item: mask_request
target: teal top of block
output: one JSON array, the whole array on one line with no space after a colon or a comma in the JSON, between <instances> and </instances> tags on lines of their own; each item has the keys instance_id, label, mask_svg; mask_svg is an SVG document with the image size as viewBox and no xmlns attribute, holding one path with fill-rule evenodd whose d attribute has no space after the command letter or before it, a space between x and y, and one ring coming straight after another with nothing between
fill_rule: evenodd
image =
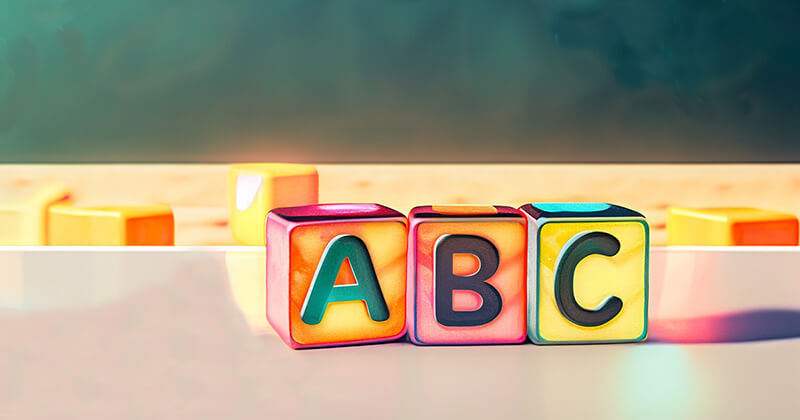
<instances>
[{"instance_id":1,"label":"teal top of block","mask_svg":"<svg viewBox=\"0 0 800 420\"><path fill-rule=\"evenodd\" d=\"M534 206L544 212L597 212L607 210L611 208L611 205L604 203L585 203L578 202L574 203L535 203Z\"/></svg>"},{"instance_id":2,"label":"teal top of block","mask_svg":"<svg viewBox=\"0 0 800 420\"><path fill-rule=\"evenodd\" d=\"M570 203L533 203L524 205L519 209L528 214L535 219L588 217L605 218L615 218L619 217L630 218L644 218L643 215L633 210L617 205L606 203L578 202Z\"/></svg>"}]
</instances>

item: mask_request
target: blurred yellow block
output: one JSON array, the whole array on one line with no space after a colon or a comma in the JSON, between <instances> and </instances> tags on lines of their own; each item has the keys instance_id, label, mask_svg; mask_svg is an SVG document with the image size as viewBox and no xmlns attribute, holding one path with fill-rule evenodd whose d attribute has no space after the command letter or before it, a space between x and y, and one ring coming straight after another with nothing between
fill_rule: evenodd
<instances>
[{"instance_id":1,"label":"blurred yellow block","mask_svg":"<svg viewBox=\"0 0 800 420\"><path fill-rule=\"evenodd\" d=\"M0 193L0 245L45 245L47 241L47 213L50 206L55 203L66 202L69 198L69 192L63 185L25 186L5 188Z\"/></svg>"},{"instance_id":2,"label":"blurred yellow block","mask_svg":"<svg viewBox=\"0 0 800 420\"><path fill-rule=\"evenodd\" d=\"M668 245L720 246L755 245L794 246L798 245L798 220L796 216L791 214L755 208L689 208L669 207L667 219Z\"/></svg>"},{"instance_id":3,"label":"blurred yellow block","mask_svg":"<svg viewBox=\"0 0 800 420\"><path fill-rule=\"evenodd\" d=\"M174 245L174 217L169 205L157 205L92 207L75 207L67 205L55 205L50 208L48 228L48 241L50 245L106 245L110 246L121 245Z\"/></svg>"},{"instance_id":4,"label":"blurred yellow block","mask_svg":"<svg viewBox=\"0 0 800 420\"><path fill-rule=\"evenodd\" d=\"M314 204L318 203L318 176L316 168L312 165L272 163L254 163L252 164L237 164L232 167L229 174L228 190L230 214L229 223L234 237L238 242L249 245L265 245L265 221L268 212L274 208Z\"/></svg>"}]
</instances>

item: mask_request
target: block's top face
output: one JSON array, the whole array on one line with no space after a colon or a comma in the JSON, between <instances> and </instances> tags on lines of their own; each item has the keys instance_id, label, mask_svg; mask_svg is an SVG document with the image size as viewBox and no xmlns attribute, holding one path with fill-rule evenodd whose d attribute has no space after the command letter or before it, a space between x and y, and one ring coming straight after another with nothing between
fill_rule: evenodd
<instances>
[{"instance_id":1,"label":"block's top face","mask_svg":"<svg viewBox=\"0 0 800 420\"><path fill-rule=\"evenodd\" d=\"M172 211L169 205L162 204L146 205L116 206L79 207L58 204L51 207L50 211L55 214L74 216L95 216L108 217L129 218L127 219L171 215Z\"/></svg>"},{"instance_id":2,"label":"block's top face","mask_svg":"<svg viewBox=\"0 0 800 420\"><path fill-rule=\"evenodd\" d=\"M566 218L645 218L642 214L633 210L617 205L605 203L530 203L524 205L519 209L535 219Z\"/></svg>"},{"instance_id":3,"label":"block's top face","mask_svg":"<svg viewBox=\"0 0 800 420\"><path fill-rule=\"evenodd\" d=\"M232 167L232 174L255 174L264 175L272 177L307 175L317 174L315 165L302 164L280 163L244 163L242 164L234 164Z\"/></svg>"},{"instance_id":4,"label":"block's top face","mask_svg":"<svg viewBox=\"0 0 800 420\"><path fill-rule=\"evenodd\" d=\"M336 220L382 218L405 218L403 214L390 208L377 204L316 204L311 205L292 207L288 207L273 209L272 213L290 222L303 222L326 221Z\"/></svg>"},{"instance_id":5,"label":"block's top face","mask_svg":"<svg viewBox=\"0 0 800 420\"><path fill-rule=\"evenodd\" d=\"M409 214L409 218L461 218L490 217L504 218L513 217L511 218L523 217L519 211L511 207L505 206L479 205L432 205L430 206L420 206L413 208Z\"/></svg>"},{"instance_id":6,"label":"block's top face","mask_svg":"<svg viewBox=\"0 0 800 420\"><path fill-rule=\"evenodd\" d=\"M761 222L765 221L788 220L797 220L796 216L792 214L764 209L740 207L722 208L692 208L670 207L668 211L671 215L691 217L700 219L704 219L712 222L733 223Z\"/></svg>"}]
</instances>

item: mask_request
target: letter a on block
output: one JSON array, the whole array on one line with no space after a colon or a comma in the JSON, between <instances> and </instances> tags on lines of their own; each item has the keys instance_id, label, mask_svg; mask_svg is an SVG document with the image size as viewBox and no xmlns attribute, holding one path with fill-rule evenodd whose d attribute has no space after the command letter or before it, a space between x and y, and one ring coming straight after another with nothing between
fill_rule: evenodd
<instances>
[{"instance_id":1,"label":"letter a on block","mask_svg":"<svg viewBox=\"0 0 800 420\"><path fill-rule=\"evenodd\" d=\"M376 204L356 204L343 203L278 208L270 211L266 219L266 315L269 323L281 339L293 349L387 342L401 337L406 333L408 220L402 213Z\"/></svg>"},{"instance_id":2,"label":"letter a on block","mask_svg":"<svg viewBox=\"0 0 800 420\"><path fill-rule=\"evenodd\" d=\"M444 326L459 327L483 325L490 322L500 314L502 307L502 299L498 290L486 281L494 275L499 265L499 254L497 248L487 239L472 235L444 235L437 242L435 246L435 276L434 280L435 312L437 321ZM453 294L454 290L465 290L477 293L482 299L481 307L472 311L453 311ZM468 276L454 275L453 270L453 258L454 254L472 254L478 259L480 267L476 273Z\"/></svg>"},{"instance_id":3,"label":"letter a on block","mask_svg":"<svg viewBox=\"0 0 800 420\"><path fill-rule=\"evenodd\" d=\"M381 322L389 319L389 311L381 290L368 250L364 242L356 236L350 235L340 235L331 240L324 251L318 265L300 313L302 322L311 325L320 324L329 303L361 300L366 303L369 316L373 321ZM345 259L349 261L349 265L357 284L335 285L336 278Z\"/></svg>"}]
</instances>

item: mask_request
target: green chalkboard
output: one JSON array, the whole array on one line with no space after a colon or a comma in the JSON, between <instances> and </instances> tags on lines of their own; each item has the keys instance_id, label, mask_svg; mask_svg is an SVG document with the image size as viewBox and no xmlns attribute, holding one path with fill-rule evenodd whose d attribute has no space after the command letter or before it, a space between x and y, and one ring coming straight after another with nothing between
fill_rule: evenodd
<instances>
[{"instance_id":1,"label":"green chalkboard","mask_svg":"<svg viewBox=\"0 0 800 420\"><path fill-rule=\"evenodd\" d=\"M1 0L0 5L0 162L183 161L279 160L329 162L352 161L798 161L800 40L800 2L785 0L664 0L660 1L584 0L469 1L405 0Z\"/></svg>"}]
</instances>

